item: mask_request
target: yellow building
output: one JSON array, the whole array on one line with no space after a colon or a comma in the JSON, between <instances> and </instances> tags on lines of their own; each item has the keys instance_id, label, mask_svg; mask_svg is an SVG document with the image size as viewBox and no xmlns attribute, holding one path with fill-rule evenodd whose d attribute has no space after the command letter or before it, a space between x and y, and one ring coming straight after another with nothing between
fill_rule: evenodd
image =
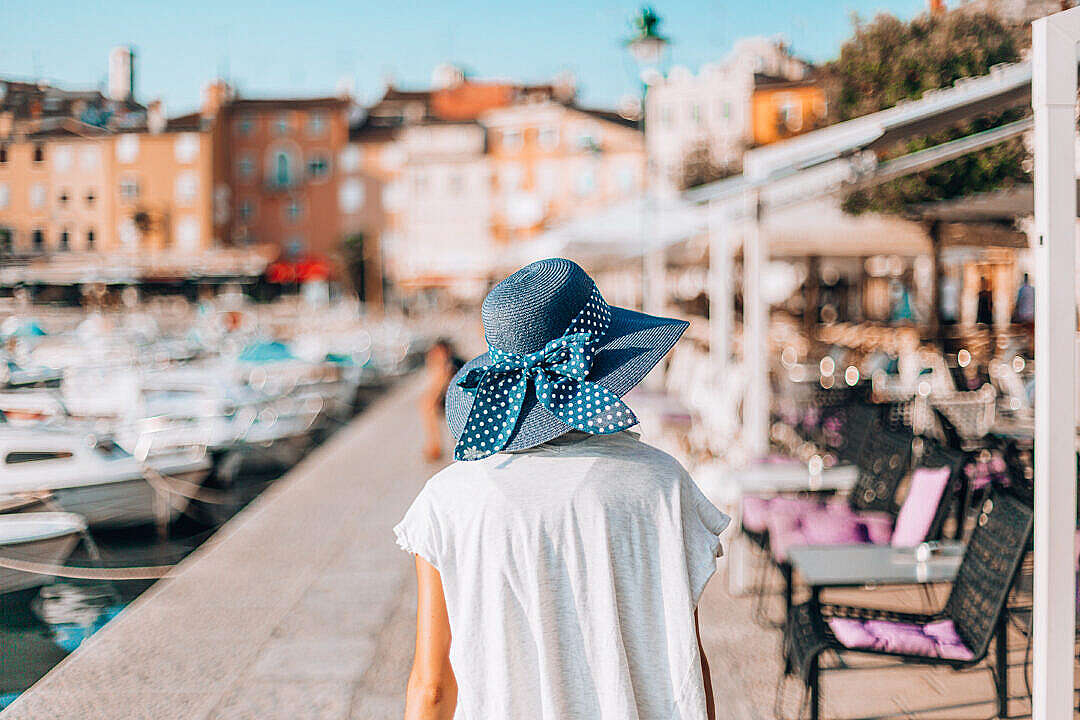
<instances>
[{"instance_id":1,"label":"yellow building","mask_svg":"<svg viewBox=\"0 0 1080 720\"><path fill-rule=\"evenodd\" d=\"M828 105L824 89L814 79L789 80L756 75L751 99L752 145L757 146L764 145L824 126L827 122Z\"/></svg>"},{"instance_id":2,"label":"yellow building","mask_svg":"<svg viewBox=\"0 0 1080 720\"><path fill-rule=\"evenodd\" d=\"M211 134L196 125L169 128L163 121L160 132L141 131L114 133L65 117L26 125L0 140L0 250L7 253L34 255L74 252L115 252L202 251L213 245Z\"/></svg>"}]
</instances>

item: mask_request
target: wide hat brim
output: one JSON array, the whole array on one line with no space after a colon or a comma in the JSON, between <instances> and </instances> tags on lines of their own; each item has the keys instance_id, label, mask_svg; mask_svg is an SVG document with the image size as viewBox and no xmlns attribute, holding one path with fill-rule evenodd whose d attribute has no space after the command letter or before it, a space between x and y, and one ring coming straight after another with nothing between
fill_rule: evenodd
<instances>
[{"instance_id":1,"label":"wide hat brim","mask_svg":"<svg viewBox=\"0 0 1080 720\"><path fill-rule=\"evenodd\" d=\"M689 325L686 321L654 316L627 309L611 306L611 324L601 344L597 348L587 380L597 383L621 397L640 382L660 361L678 340ZM522 450L550 441L574 429L554 416L552 412L538 402L530 382L519 418L503 451ZM459 438L466 424L474 397L456 384L471 370L491 363L487 352L465 364L454 377L446 394L446 418L453 437Z\"/></svg>"}]
</instances>

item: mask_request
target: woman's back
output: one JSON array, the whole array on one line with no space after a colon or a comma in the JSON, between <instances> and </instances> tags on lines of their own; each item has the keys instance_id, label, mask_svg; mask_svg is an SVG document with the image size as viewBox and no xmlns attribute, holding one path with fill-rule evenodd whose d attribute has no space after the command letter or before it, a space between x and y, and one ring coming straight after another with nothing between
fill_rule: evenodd
<instances>
[{"instance_id":1,"label":"woman's back","mask_svg":"<svg viewBox=\"0 0 1080 720\"><path fill-rule=\"evenodd\" d=\"M704 585L714 571L720 533L729 519L710 504L675 460L627 432L610 435L571 435L526 451L494 455L478 461L455 463L431 479L396 530L402 547L423 557L440 572L452 636L450 657L458 685L457 720L598 718L652 720L705 718L705 704L693 612Z\"/></svg>"}]
</instances>

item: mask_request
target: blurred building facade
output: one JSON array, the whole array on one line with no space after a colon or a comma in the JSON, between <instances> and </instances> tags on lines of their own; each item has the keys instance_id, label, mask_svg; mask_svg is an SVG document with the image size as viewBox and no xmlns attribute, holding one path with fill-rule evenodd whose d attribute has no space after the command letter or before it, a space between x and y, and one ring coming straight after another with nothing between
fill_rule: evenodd
<instances>
[{"instance_id":1,"label":"blurred building facade","mask_svg":"<svg viewBox=\"0 0 1080 720\"><path fill-rule=\"evenodd\" d=\"M684 186L690 163L696 162L737 169L744 150L820 127L825 122L827 107L824 90L815 79L812 66L794 56L782 41L764 38L747 38L737 42L732 52L722 61L705 65L695 74L686 68L676 67L650 84L646 98L646 142L659 190L672 192Z\"/></svg>"},{"instance_id":2,"label":"blurred building facade","mask_svg":"<svg viewBox=\"0 0 1080 720\"><path fill-rule=\"evenodd\" d=\"M386 224L382 240L386 271L395 283L406 290L443 288L470 298L483 291L503 249L579 212L586 212L642 187L645 157L644 144L635 124L615 114L578 107L573 79L562 76L549 84L523 85L497 81L476 81L450 65L436 68L430 90L406 91L390 86L349 134L372 177L382 185L382 205Z\"/></svg>"},{"instance_id":3,"label":"blurred building facade","mask_svg":"<svg viewBox=\"0 0 1080 720\"><path fill-rule=\"evenodd\" d=\"M116 48L110 56L106 91L67 91L46 85L0 80L0 251L7 264L58 265L140 263L138 275L197 266L216 253L290 263L319 259L348 274L367 298L379 302L386 279L408 291L441 287L472 298L487 285L504 249L570 218L640 194L645 182L645 144L637 123L616 113L579 106L573 78L564 75L544 84L474 80L450 64L437 68L427 90L402 90L389 85L374 105L363 109L348 96L305 98L249 98L219 79L206 86L200 111L168 119L162 102L140 105L135 99L135 54L128 48Z\"/></svg>"}]
</instances>

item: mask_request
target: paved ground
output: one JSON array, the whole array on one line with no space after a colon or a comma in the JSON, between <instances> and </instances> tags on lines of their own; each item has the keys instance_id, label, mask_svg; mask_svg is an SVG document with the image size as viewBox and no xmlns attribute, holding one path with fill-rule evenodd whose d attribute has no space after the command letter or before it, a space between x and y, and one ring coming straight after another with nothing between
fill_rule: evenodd
<instances>
[{"instance_id":1,"label":"paved ground","mask_svg":"<svg viewBox=\"0 0 1080 720\"><path fill-rule=\"evenodd\" d=\"M4 712L0 720L101 719L206 720L224 718L271 720L398 720L402 715L405 682L412 657L414 585L410 558L396 547L391 530L425 479L437 468L420 461L416 406L420 379L405 382L300 464L183 563L181 575L156 585ZM751 599L730 597L719 578L708 587L701 610L703 637L710 659L720 718L758 720L772 716L779 665L779 632L758 627L751 619ZM824 679L828 717L909 717L912 710L923 709L927 718L986 718L992 715L992 689L986 672L956 673L907 667L889 670L855 671ZM919 597L878 592L862 597L910 606ZM791 683L785 698L788 718L795 716L799 690ZM1022 662L1022 646L1015 639L1012 663ZM1013 688L1022 691L1019 668L1013 669ZM1016 702L1013 713L1027 713L1025 702Z\"/></svg>"}]
</instances>

